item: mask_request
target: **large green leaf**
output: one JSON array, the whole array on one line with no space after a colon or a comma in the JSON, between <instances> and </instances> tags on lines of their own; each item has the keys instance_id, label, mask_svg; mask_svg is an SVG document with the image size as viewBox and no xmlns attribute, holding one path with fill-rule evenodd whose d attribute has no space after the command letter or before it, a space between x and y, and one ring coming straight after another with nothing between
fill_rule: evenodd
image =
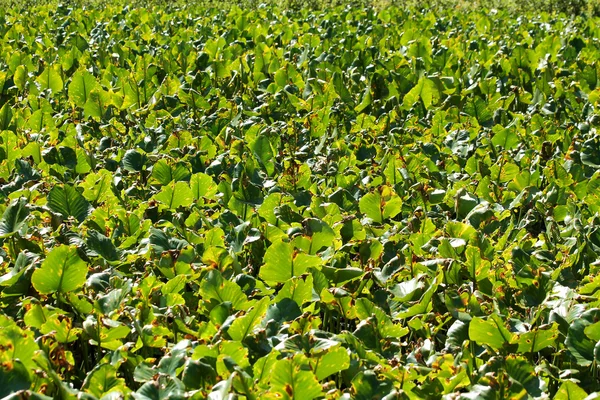
<instances>
[{"instance_id":1,"label":"large green leaf","mask_svg":"<svg viewBox=\"0 0 600 400\"><path fill-rule=\"evenodd\" d=\"M16 360L10 363L2 364L0 367L0 398L4 398L15 392L22 390L26 390L30 388L31 382L29 374L26 368L20 360Z\"/></svg>"},{"instance_id":2,"label":"large green leaf","mask_svg":"<svg viewBox=\"0 0 600 400\"><path fill-rule=\"evenodd\" d=\"M117 377L117 369L112 364L99 364L88 374L82 386L82 390L92 394L98 398L100 398L106 394L113 392L123 394L125 394L129 392L125 384L125 379Z\"/></svg>"},{"instance_id":3,"label":"large green leaf","mask_svg":"<svg viewBox=\"0 0 600 400\"><path fill-rule=\"evenodd\" d=\"M11 108L8 102L0 109L0 131L7 130L9 129L13 115Z\"/></svg>"},{"instance_id":4,"label":"large green leaf","mask_svg":"<svg viewBox=\"0 0 600 400\"><path fill-rule=\"evenodd\" d=\"M350 357L346 348L339 346L328 350L328 351L321 355L312 359L311 362L314 368L315 374L318 380L323 380L331 375L347 369L350 365Z\"/></svg>"},{"instance_id":5,"label":"large green leaf","mask_svg":"<svg viewBox=\"0 0 600 400\"><path fill-rule=\"evenodd\" d=\"M389 380L379 379L373 370L365 370L364 372L360 372L353 377L352 382L352 387L354 394L354 398L358 400L371 400L375 398L381 398L392 393L393 387Z\"/></svg>"},{"instance_id":6,"label":"large green leaf","mask_svg":"<svg viewBox=\"0 0 600 400\"><path fill-rule=\"evenodd\" d=\"M48 194L48 207L53 211L65 217L74 217L77 221L82 222L84 221L91 211L91 206L83 196L73 187L69 185L60 186L56 185Z\"/></svg>"},{"instance_id":7,"label":"large green leaf","mask_svg":"<svg viewBox=\"0 0 600 400\"><path fill-rule=\"evenodd\" d=\"M577 364L583 366L589 366L595 360L594 350L597 342L589 338L585 332L586 328L590 326L600 319L600 309L592 309L585 312L578 318L571 322L565 343L569 352L574 358Z\"/></svg>"},{"instance_id":8,"label":"large green leaf","mask_svg":"<svg viewBox=\"0 0 600 400\"><path fill-rule=\"evenodd\" d=\"M474 341L480 344L489 346L495 350L499 350L512 343L516 340L517 336L508 331L504 325L503 321L497 314L493 314L486 319L475 317L470 321L469 330L469 338Z\"/></svg>"},{"instance_id":9,"label":"large green leaf","mask_svg":"<svg viewBox=\"0 0 600 400\"><path fill-rule=\"evenodd\" d=\"M158 377L156 382L154 381L147 382L143 385L134 393L132 393L133 398L137 400L153 400L176 399L182 399L183 397L185 387L181 381L162 375Z\"/></svg>"},{"instance_id":10,"label":"large green leaf","mask_svg":"<svg viewBox=\"0 0 600 400\"><path fill-rule=\"evenodd\" d=\"M274 171L274 164L272 160L273 154L270 141L268 137L261 135L259 135L254 142L250 143L250 148L259 162L263 165L268 175L272 175Z\"/></svg>"},{"instance_id":11,"label":"large green leaf","mask_svg":"<svg viewBox=\"0 0 600 400\"><path fill-rule=\"evenodd\" d=\"M309 301L313 298L313 275L309 275L305 277L296 277L288 280L278 292L276 297L272 301L276 303L285 298L288 298L293 300L300 306Z\"/></svg>"},{"instance_id":12,"label":"large green leaf","mask_svg":"<svg viewBox=\"0 0 600 400\"><path fill-rule=\"evenodd\" d=\"M119 259L120 253L113 243L110 239L99 232L93 230L88 232L88 237L87 244L89 248L100 256L104 258L109 261L115 261Z\"/></svg>"},{"instance_id":13,"label":"large green leaf","mask_svg":"<svg viewBox=\"0 0 600 400\"><path fill-rule=\"evenodd\" d=\"M360 211L373 221L379 224L383 223L384 220L394 217L400 213L402 209L402 199L392 191L390 191L388 187L383 187L382 191L384 194L380 194L379 191L371 192L366 194L360 199L359 204Z\"/></svg>"},{"instance_id":14,"label":"large green leaf","mask_svg":"<svg viewBox=\"0 0 600 400\"><path fill-rule=\"evenodd\" d=\"M372 104L372 100L371 89L369 86L367 86L362 96L361 102L355 107L355 112L359 113L363 112L366 108Z\"/></svg>"},{"instance_id":15,"label":"large green leaf","mask_svg":"<svg viewBox=\"0 0 600 400\"><path fill-rule=\"evenodd\" d=\"M515 148L521 141L514 128L510 128L498 129L494 126L494 135L491 140L493 145L498 146L504 149L509 150Z\"/></svg>"},{"instance_id":16,"label":"large green leaf","mask_svg":"<svg viewBox=\"0 0 600 400\"><path fill-rule=\"evenodd\" d=\"M280 241L272 244L267 250L264 257L264 264L260 270L259 276L267 282L284 282L293 277L306 273L309 267L316 266L321 264L320 258L297 251L292 244L286 242Z\"/></svg>"},{"instance_id":17,"label":"large green leaf","mask_svg":"<svg viewBox=\"0 0 600 400\"><path fill-rule=\"evenodd\" d=\"M158 161L152 168L152 177L156 179L161 185L168 185L172 181L176 182L188 179L190 175L188 170L181 164L171 165L164 159Z\"/></svg>"},{"instance_id":18,"label":"large green leaf","mask_svg":"<svg viewBox=\"0 0 600 400\"><path fill-rule=\"evenodd\" d=\"M224 279L220 272L214 270L210 270L200 285L199 292L203 298L216 300L218 304L229 301L236 310L242 310L246 308L247 298L244 294L239 286L235 283Z\"/></svg>"},{"instance_id":19,"label":"large green leaf","mask_svg":"<svg viewBox=\"0 0 600 400\"><path fill-rule=\"evenodd\" d=\"M82 193L85 199L95 204L106 200L110 197L112 188L112 180L113 176L108 170L102 169L97 172L92 172L88 174L83 182L79 185L84 188L83 193Z\"/></svg>"},{"instance_id":20,"label":"large green leaf","mask_svg":"<svg viewBox=\"0 0 600 400\"><path fill-rule=\"evenodd\" d=\"M59 65L48 65L44 70L39 76L36 81L39 85L41 90L45 90L50 89L54 93L60 93L63 89L63 82Z\"/></svg>"},{"instance_id":21,"label":"large green leaf","mask_svg":"<svg viewBox=\"0 0 600 400\"><path fill-rule=\"evenodd\" d=\"M595 168L600 168L600 144L597 138L593 138L585 141L582 146L581 151L581 162L585 165Z\"/></svg>"},{"instance_id":22,"label":"large green leaf","mask_svg":"<svg viewBox=\"0 0 600 400\"><path fill-rule=\"evenodd\" d=\"M519 335L518 342L518 352L521 353L528 353L526 352L536 353L550 346L554 346L559 335L558 325L554 324L543 328L537 328L529 332Z\"/></svg>"},{"instance_id":23,"label":"large green leaf","mask_svg":"<svg viewBox=\"0 0 600 400\"><path fill-rule=\"evenodd\" d=\"M10 368L16 360L20 361L27 371L32 371L38 367L33 359L35 353L39 348L35 341L34 335L31 330L23 330L18 327L14 321L3 315L0 315L0 348L7 350L0 351L0 364ZM16 373L22 375L23 371L19 367L15 367L19 369Z\"/></svg>"},{"instance_id":24,"label":"large green leaf","mask_svg":"<svg viewBox=\"0 0 600 400\"><path fill-rule=\"evenodd\" d=\"M127 150L123 156L122 163L124 169L130 172L138 172L142 171L147 161L147 156L134 149L129 149L131 150Z\"/></svg>"},{"instance_id":25,"label":"large green leaf","mask_svg":"<svg viewBox=\"0 0 600 400\"><path fill-rule=\"evenodd\" d=\"M410 107L420 99L423 101L425 108L429 108L432 104L437 102L439 98L439 92L437 87L435 83L430 79L425 77L421 77L417 83L405 96L403 100L404 107Z\"/></svg>"},{"instance_id":26,"label":"large green leaf","mask_svg":"<svg viewBox=\"0 0 600 400\"><path fill-rule=\"evenodd\" d=\"M376 192L372 192L365 195L360 199L359 204L360 211L373 221L377 223L382 223L384 218L383 213L382 200L380 194Z\"/></svg>"},{"instance_id":27,"label":"large green leaf","mask_svg":"<svg viewBox=\"0 0 600 400\"><path fill-rule=\"evenodd\" d=\"M217 373L213 367L205 362L200 361L188 360L185 365L182 377L182 381L188 389L200 389L205 383L214 384L217 378Z\"/></svg>"},{"instance_id":28,"label":"large green leaf","mask_svg":"<svg viewBox=\"0 0 600 400\"><path fill-rule=\"evenodd\" d=\"M227 331L230 336L233 340L240 341L244 340L260 322L267 309L269 302L269 297L265 297L259 301L244 315L235 319Z\"/></svg>"},{"instance_id":29,"label":"large green leaf","mask_svg":"<svg viewBox=\"0 0 600 400\"><path fill-rule=\"evenodd\" d=\"M7 237L21 230L26 224L26 219L29 214L29 210L27 207L27 200L23 197L12 202L6 209L0 220L0 237Z\"/></svg>"},{"instance_id":30,"label":"large green leaf","mask_svg":"<svg viewBox=\"0 0 600 400\"><path fill-rule=\"evenodd\" d=\"M187 207L191 205L194 200L194 195L188 183L179 181L181 182L173 182L162 189L155 197L155 198L169 208L174 210L180 207Z\"/></svg>"},{"instance_id":31,"label":"large green leaf","mask_svg":"<svg viewBox=\"0 0 600 400\"><path fill-rule=\"evenodd\" d=\"M479 97L473 97L468 100L465 105L464 109L467 114L477 119L480 124L484 124L490 121L493 115L489 110L484 100Z\"/></svg>"},{"instance_id":32,"label":"large green leaf","mask_svg":"<svg viewBox=\"0 0 600 400\"><path fill-rule=\"evenodd\" d=\"M311 238L311 242L309 252L311 254L315 254L320 251L326 248L333 246L335 237L335 233L327 223L318 219L314 218L310 218L304 221L307 228L308 234Z\"/></svg>"},{"instance_id":33,"label":"large green leaf","mask_svg":"<svg viewBox=\"0 0 600 400\"><path fill-rule=\"evenodd\" d=\"M570 381L564 381L557 392L554 398L556 400L577 400L586 398L588 394L581 388L575 383Z\"/></svg>"},{"instance_id":34,"label":"large green leaf","mask_svg":"<svg viewBox=\"0 0 600 400\"><path fill-rule=\"evenodd\" d=\"M467 260L466 261L466 266L471 278L475 282L480 281L486 278L489 272L491 264L488 260L484 260L481 256L480 249L476 247L472 246L467 246L465 252Z\"/></svg>"},{"instance_id":35,"label":"large green leaf","mask_svg":"<svg viewBox=\"0 0 600 400\"><path fill-rule=\"evenodd\" d=\"M322 390L315 375L311 370L308 364L302 362L301 357L297 356L292 359L285 358L276 362L273 366L271 373L271 393L277 393L281 399L294 399L311 400L322 395Z\"/></svg>"},{"instance_id":36,"label":"large green leaf","mask_svg":"<svg viewBox=\"0 0 600 400\"><path fill-rule=\"evenodd\" d=\"M42 294L61 293L66 293L77 289L84 285L88 271L87 264L80 258L76 247L72 246L61 245L51 250L39 269L35 270L31 278L32 284L37 291Z\"/></svg>"},{"instance_id":37,"label":"large green leaf","mask_svg":"<svg viewBox=\"0 0 600 400\"><path fill-rule=\"evenodd\" d=\"M90 98L90 92L97 87L97 82L93 75L87 71L81 70L75 73L72 77L71 83L69 85L68 90L69 100L76 106L83 108Z\"/></svg>"},{"instance_id":38,"label":"large green leaf","mask_svg":"<svg viewBox=\"0 0 600 400\"><path fill-rule=\"evenodd\" d=\"M511 379L512 380L524 388L531 397L535 398L540 397L543 393L545 386L544 382L539 378L535 372L535 367L528 361L524 358L519 356L511 355L506 358L506 370Z\"/></svg>"},{"instance_id":39,"label":"large green leaf","mask_svg":"<svg viewBox=\"0 0 600 400\"><path fill-rule=\"evenodd\" d=\"M192 175L190 179L190 186L192 190L193 195L196 200L200 200L204 197L209 198L213 198L217 192L217 186L213 180L210 176L203 173L197 173Z\"/></svg>"}]
</instances>

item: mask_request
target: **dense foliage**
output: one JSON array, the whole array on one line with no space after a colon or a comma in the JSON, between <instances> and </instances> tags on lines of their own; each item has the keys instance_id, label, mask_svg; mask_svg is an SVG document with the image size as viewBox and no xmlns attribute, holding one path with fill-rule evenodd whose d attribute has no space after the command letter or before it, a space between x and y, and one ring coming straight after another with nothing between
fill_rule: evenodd
<instances>
[{"instance_id":1,"label":"dense foliage","mask_svg":"<svg viewBox=\"0 0 600 400\"><path fill-rule=\"evenodd\" d=\"M284 11L271 6L241 10L106 7L90 9L42 6L0 9L0 397L110 399L341 398L533 398L580 399L600 389L598 365L600 358L600 146L596 130L600 97L600 21L547 14L513 17L504 11L418 12L393 7Z\"/></svg>"}]
</instances>

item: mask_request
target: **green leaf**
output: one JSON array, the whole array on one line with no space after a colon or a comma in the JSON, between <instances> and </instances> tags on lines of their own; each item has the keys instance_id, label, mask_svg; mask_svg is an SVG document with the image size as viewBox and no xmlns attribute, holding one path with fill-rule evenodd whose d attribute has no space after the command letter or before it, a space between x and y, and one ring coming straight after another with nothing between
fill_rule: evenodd
<instances>
[{"instance_id":1,"label":"green leaf","mask_svg":"<svg viewBox=\"0 0 600 400\"><path fill-rule=\"evenodd\" d=\"M418 277L410 280L402 282L390 288L390 292L394 295L396 300L401 301L409 301L413 299L415 293L420 293L424 286L422 281Z\"/></svg>"},{"instance_id":2,"label":"green leaf","mask_svg":"<svg viewBox=\"0 0 600 400\"><path fill-rule=\"evenodd\" d=\"M367 85L367 86L362 97L362 99L360 103L355 107L355 111L356 113L360 113L366 109L367 107L371 105L372 101L371 89L369 85Z\"/></svg>"},{"instance_id":3,"label":"green leaf","mask_svg":"<svg viewBox=\"0 0 600 400\"><path fill-rule=\"evenodd\" d=\"M20 65L16 68L13 79L15 83L15 86L20 90L18 91L23 91L27 82L28 75L26 67L24 65Z\"/></svg>"},{"instance_id":4,"label":"green leaf","mask_svg":"<svg viewBox=\"0 0 600 400\"><path fill-rule=\"evenodd\" d=\"M218 303L231 302L232 306L237 310L242 310L246 308L247 298L237 284L223 278L220 272L215 270L211 270L202 281L200 285L199 292L203 298L217 300Z\"/></svg>"},{"instance_id":5,"label":"green leaf","mask_svg":"<svg viewBox=\"0 0 600 400\"><path fill-rule=\"evenodd\" d=\"M272 160L273 156L273 152L271 146L271 144L268 137L263 135L259 135L254 142L252 142L249 146L256 158L265 169L269 176L273 175L275 169L275 165Z\"/></svg>"},{"instance_id":6,"label":"green leaf","mask_svg":"<svg viewBox=\"0 0 600 400\"><path fill-rule=\"evenodd\" d=\"M113 175L109 171L102 169L97 172L91 172L86 176L84 181L79 184L83 189L83 195L85 199L93 203L98 203L106 201L112 193L112 181Z\"/></svg>"},{"instance_id":7,"label":"green leaf","mask_svg":"<svg viewBox=\"0 0 600 400\"><path fill-rule=\"evenodd\" d=\"M327 223L315 218L309 218L304 220L308 235L311 239L310 249L309 253L313 255L320 251L332 246L335 238L335 233Z\"/></svg>"},{"instance_id":8,"label":"green leaf","mask_svg":"<svg viewBox=\"0 0 600 400\"><path fill-rule=\"evenodd\" d=\"M132 149L126 151L124 155L122 160L123 168L131 172L138 172L142 171L147 161L146 155Z\"/></svg>"},{"instance_id":9,"label":"green leaf","mask_svg":"<svg viewBox=\"0 0 600 400\"><path fill-rule=\"evenodd\" d=\"M585 335L589 338L596 341L600 341L600 321L587 326L584 330Z\"/></svg>"},{"instance_id":10,"label":"green leaf","mask_svg":"<svg viewBox=\"0 0 600 400\"><path fill-rule=\"evenodd\" d=\"M469 338L479 344L488 346L495 350L500 350L505 346L514 342L516 336L507 330L501 318L497 314L493 314L486 320L475 316L470 322L469 329Z\"/></svg>"},{"instance_id":11,"label":"green leaf","mask_svg":"<svg viewBox=\"0 0 600 400\"><path fill-rule=\"evenodd\" d=\"M520 335L518 339L518 352L521 353L528 353L526 352L536 353L548 347L554 346L559 335L558 326L556 323L547 327L543 328L538 328Z\"/></svg>"},{"instance_id":12,"label":"green leaf","mask_svg":"<svg viewBox=\"0 0 600 400\"><path fill-rule=\"evenodd\" d=\"M170 355L162 357L159 363L157 368L158 372L163 374L168 375L174 378L177 376L178 370L185 362L187 350L190 345L189 340L182 340L174 346L171 350Z\"/></svg>"},{"instance_id":13,"label":"green leaf","mask_svg":"<svg viewBox=\"0 0 600 400\"><path fill-rule=\"evenodd\" d=\"M313 365L313 369L318 380L320 381L335 373L348 369L350 365L350 357L347 350L343 347L339 346L329 350L320 356L311 358L311 362Z\"/></svg>"},{"instance_id":14,"label":"green leaf","mask_svg":"<svg viewBox=\"0 0 600 400\"><path fill-rule=\"evenodd\" d=\"M152 177L158 181L163 186L168 184L172 181L178 182L179 181L183 181L189 179L190 175L189 171L184 166L180 164L176 164L175 166L169 165L167 161L163 159L161 159L153 166L152 171Z\"/></svg>"},{"instance_id":15,"label":"green leaf","mask_svg":"<svg viewBox=\"0 0 600 400\"><path fill-rule=\"evenodd\" d=\"M600 144L596 137L585 141L581 148L581 162L585 165L594 168L600 168Z\"/></svg>"},{"instance_id":16,"label":"green leaf","mask_svg":"<svg viewBox=\"0 0 600 400\"><path fill-rule=\"evenodd\" d=\"M596 341L589 338L585 333L586 328L590 326L600 319L600 309L592 309L585 312L578 318L571 322L568 329L567 337L565 343L569 352L574 358L577 364L583 366L587 366L591 365L595 358L594 352Z\"/></svg>"},{"instance_id":17,"label":"green leaf","mask_svg":"<svg viewBox=\"0 0 600 400\"><path fill-rule=\"evenodd\" d=\"M156 253L160 254L166 252L170 250L181 250L189 244L184 240L182 240L172 236L169 236L164 232L158 229L151 227L149 231L150 233L149 240L151 247Z\"/></svg>"},{"instance_id":18,"label":"green leaf","mask_svg":"<svg viewBox=\"0 0 600 400\"><path fill-rule=\"evenodd\" d=\"M167 376L162 375L155 381L151 381L147 382L143 385L134 393L131 394L135 400L155 400L178 399L183 398L185 386L179 381Z\"/></svg>"},{"instance_id":19,"label":"green leaf","mask_svg":"<svg viewBox=\"0 0 600 400\"><path fill-rule=\"evenodd\" d=\"M29 211L27 207L27 201L24 197L19 199L14 200L6 209L0 220L0 237L2 238L10 236L19 231L26 226L26 219L29 214Z\"/></svg>"},{"instance_id":20,"label":"green leaf","mask_svg":"<svg viewBox=\"0 0 600 400\"><path fill-rule=\"evenodd\" d=\"M230 394L233 381L233 374L227 379L219 382L213 386L208 398L210 400L232 399Z\"/></svg>"},{"instance_id":21,"label":"green leaf","mask_svg":"<svg viewBox=\"0 0 600 400\"><path fill-rule=\"evenodd\" d=\"M111 240L99 232L91 229L88 233L88 237L87 244L90 249L108 261L117 261L120 257L120 253Z\"/></svg>"},{"instance_id":22,"label":"green leaf","mask_svg":"<svg viewBox=\"0 0 600 400\"><path fill-rule=\"evenodd\" d=\"M17 143L17 136L13 132L9 131L5 131L0 134L0 138L2 139L2 143L1 148L7 161L11 164L15 161L20 157L21 151Z\"/></svg>"},{"instance_id":23,"label":"green leaf","mask_svg":"<svg viewBox=\"0 0 600 400\"><path fill-rule=\"evenodd\" d=\"M13 115L11 108L8 102L0 109L0 131L7 130L9 129Z\"/></svg>"},{"instance_id":24,"label":"green leaf","mask_svg":"<svg viewBox=\"0 0 600 400\"><path fill-rule=\"evenodd\" d=\"M282 288L278 291L277 295L272 302L276 303L285 298L293 299L300 307L305 303L311 301L313 294L313 275L309 275L305 277L296 277L287 281Z\"/></svg>"},{"instance_id":25,"label":"green leaf","mask_svg":"<svg viewBox=\"0 0 600 400\"><path fill-rule=\"evenodd\" d=\"M156 200L166 205L170 209L174 210L180 207L187 207L191 205L194 200L194 195L188 183L179 181L181 182L173 182L167 186L164 186L162 190L155 197Z\"/></svg>"},{"instance_id":26,"label":"green leaf","mask_svg":"<svg viewBox=\"0 0 600 400\"><path fill-rule=\"evenodd\" d=\"M488 385L476 384L471 387L469 391L465 393L460 397L466 399L487 400L494 400L498 399L496 390L492 387Z\"/></svg>"},{"instance_id":27,"label":"green leaf","mask_svg":"<svg viewBox=\"0 0 600 400\"><path fill-rule=\"evenodd\" d=\"M0 348L7 349L11 351L0 351L0 365L8 366L19 360L25 367L29 371L37 369L37 365L33 360L35 352L40 349L34 339L33 331L29 330L23 330L18 327L15 322L5 316L0 314Z\"/></svg>"},{"instance_id":28,"label":"green leaf","mask_svg":"<svg viewBox=\"0 0 600 400\"><path fill-rule=\"evenodd\" d=\"M193 195L196 200L199 200L203 198L213 199L217 192L217 186L213 180L210 176L203 173L197 173L192 175L190 181L190 185Z\"/></svg>"},{"instance_id":29,"label":"green leaf","mask_svg":"<svg viewBox=\"0 0 600 400\"><path fill-rule=\"evenodd\" d=\"M271 351L265 356L259 359L254 363L253 368L253 374L256 384L256 386L262 389L268 389L269 385L270 372L272 371L274 365L277 361L278 357L278 351Z\"/></svg>"},{"instance_id":30,"label":"green leaf","mask_svg":"<svg viewBox=\"0 0 600 400\"><path fill-rule=\"evenodd\" d=\"M73 217L80 222L84 221L91 211L91 206L83 196L73 187L68 185L62 186L54 186L48 194L48 207L54 212L60 214L65 218L69 217Z\"/></svg>"},{"instance_id":31,"label":"green leaf","mask_svg":"<svg viewBox=\"0 0 600 400\"><path fill-rule=\"evenodd\" d=\"M534 398L538 398L543 394L543 390L545 385L535 372L534 366L528 362L525 358L512 354L506 357L506 370L512 381L516 382L526 390L528 394Z\"/></svg>"},{"instance_id":32,"label":"green leaf","mask_svg":"<svg viewBox=\"0 0 600 400\"><path fill-rule=\"evenodd\" d=\"M581 388L575 383L571 381L564 381L558 390L555 396L554 395L554 400L578 400L585 399L588 394Z\"/></svg>"},{"instance_id":33,"label":"green leaf","mask_svg":"<svg viewBox=\"0 0 600 400\"><path fill-rule=\"evenodd\" d=\"M465 105L464 109L465 113L471 116L476 118L479 124L484 124L488 122L492 119L493 115L489 110L484 100L479 97L471 97Z\"/></svg>"},{"instance_id":34,"label":"green leaf","mask_svg":"<svg viewBox=\"0 0 600 400\"><path fill-rule=\"evenodd\" d=\"M394 194L385 202L383 210L383 215L384 219L393 218L401 212L402 208L402 201L400 197Z\"/></svg>"},{"instance_id":35,"label":"green leaf","mask_svg":"<svg viewBox=\"0 0 600 400\"><path fill-rule=\"evenodd\" d=\"M185 385L187 389L200 389L206 384L213 385L217 379L217 373L213 367L208 364L201 361L188 360L185 365L183 372L182 381Z\"/></svg>"},{"instance_id":36,"label":"green leaf","mask_svg":"<svg viewBox=\"0 0 600 400\"><path fill-rule=\"evenodd\" d=\"M431 79L425 77L421 77L416 85L404 96L403 103L404 107L411 107L420 99L422 100L424 105L427 110L433 103L438 101L440 95L436 85Z\"/></svg>"},{"instance_id":37,"label":"green leaf","mask_svg":"<svg viewBox=\"0 0 600 400\"><path fill-rule=\"evenodd\" d=\"M377 192L371 192L366 194L360 199L359 204L359 208L361 212L376 223L381 224L383 221L383 210L381 206L381 195Z\"/></svg>"},{"instance_id":38,"label":"green leaf","mask_svg":"<svg viewBox=\"0 0 600 400\"><path fill-rule=\"evenodd\" d=\"M490 268L491 264L489 261L481 259L481 250L477 247L471 246L467 246L465 251L466 257L466 263L467 269L473 281L480 281L487 278Z\"/></svg>"},{"instance_id":39,"label":"green leaf","mask_svg":"<svg viewBox=\"0 0 600 400\"><path fill-rule=\"evenodd\" d=\"M81 328L72 328L72 321L68 317L59 319L59 315L55 314L46 321L41 327L40 331L45 334L52 333L56 340L60 343L69 343L74 341L78 339L81 332Z\"/></svg>"},{"instance_id":40,"label":"green leaf","mask_svg":"<svg viewBox=\"0 0 600 400\"><path fill-rule=\"evenodd\" d=\"M394 309L392 314L395 319L404 319L412 317L416 315L423 314L431 307L431 300L438 289L439 285L439 275L435 279L435 281L431 283L421 298L416 301L406 303L400 302L400 306Z\"/></svg>"},{"instance_id":41,"label":"green leaf","mask_svg":"<svg viewBox=\"0 0 600 400\"><path fill-rule=\"evenodd\" d=\"M502 128L498 125L493 129L494 135L491 140L494 146L499 146L503 149L510 150L515 148L521 143L521 139L516 133L514 128ZM499 127L500 129L496 128Z\"/></svg>"},{"instance_id":42,"label":"green leaf","mask_svg":"<svg viewBox=\"0 0 600 400\"><path fill-rule=\"evenodd\" d=\"M308 255L295 250L292 244L281 241L271 244L267 250L264 257L265 264L261 267L259 274L260 278L268 282L284 282L293 277L306 273L309 267L318 265L322 262L319 257Z\"/></svg>"},{"instance_id":43,"label":"green leaf","mask_svg":"<svg viewBox=\"0 0 600 400\"><path fill-rule=\"evenodd\" d=\"M235 319L227 331L232 339L238 341L243 341L248 335L252 333L253 328L259 324L269 305L269 297L264 297L259 301L243 316Z\"/></svg>"},{"instance_id":44,"label":"green leaf","mask_svg":"<svg viewBox=\"0 0 600 400\"><path fill-rule=\"evenodd\" d=\"M41 90L45 90L50 89L54 93L60 93L63 89L63 81L61 77L60 66L58 65L50 66L49 64L46 68L37 79L36 81L39 85Z\"/></svg>"},{"instance_id":45,"label":"green leaf","mask_svg":"<svg viewBox=\"0 0 600 400\"><path fill-rule=\"evenodd\" d=\"M284 322L293 320L301 315L301 310L297 303L287 297L276 303L270 305L265 316L264 321L266 322L272 320L279 324Z\"/></svg>"},{"instance_id":46,"label":"green leaf","mask_svg":"<svg viewBox=\"0 0 600 400\"><path fill-rule=\"evenodd\" d=\"M129 392L124 379L117 377L117 370L112 364L99 364L88 374L82 386L82 390L99 398L108 393L118 393L125 394Z\"/></svg>"},{"instance_id":47,"label":"green leaf","mask_svg":"<svg viewBox=\"0 0 600 400\"><path fill-rule=\"evenodd\" d=\"M322 395L321 385L319 384L315 375L310 369L308 364L301 362L299 355L292 359L284 359L280 360L275 363L271 372L271 392L279 394L281 399L294 399L311 400Z\"/></svg>"},{"instance_id":48,"label":"green leaf","mask_svg":"<svg viewBox=\"0 0 600 400\"><path fill-rule=\"evenodd\" d=\"M369 318L376 317L376 326L374 327L378 332L380 338L399 338L404 336L409 333L409 329L407 327L403 327L400 323L394 323L390 317L379 307L374 304L369 300L365 298L356 299L355 312L363 322Z\"/></svg>"},{"instance_id":49,"label":"green leaf","mask_svg":"<svg viewBox=\"0 0 600 400\"><path fill-rule=\"evenodd\" d=\"M37 291L42 294L61 293L66 293L78 289L85 283L88 270L87 264L79 257L76 247L72 246L61 245L51 250L39 269L35 270L31 278L32 284Z\"/></svg>"},{"instance_id":50,"label":"green leaf","mask_svg":"<svg viewBox=\"0 0 600 400\"><path fill-rule=\"evenodd\" d=\"M468 324L457 319L449 328L447 333L447 337L445 345L447 349L461 349L465 341L469 339L468 332Z\"/></svg>"},{"instance_id":51,"label":"green leaf","mask_svg":"<svg viewBox=\"0 0 600 400\"><path fill-rule=\"evenodd\" d=\"M373 370L367 370L359 373L352 379L352 387L354 394L354 399L359 400L371 400L377 398L384 398L384 396L388 395L392 392L393 388L392 384L386 380L380 380Z\"/></svg>"},{"instance_id":52,"label":"green leaf","mask_svg":"<svg viewBox=\"0 0 600 400\"><path fill-rule=\"evenodd\" d=\"M82 108L84 108L90 97L90 92L98 86L95 78L92 74L85 70L78 70L73 76L68 88L68 94L70 102L76 106Z\"/></svg>"},{"instance_id":53,"label":"green leaf","mask_svg":"<svg viewBox=\"0 0 600 400\"><path fill-rule=\"evenodd\" d=\"M0 367L0 398L4 398L20 390L27 390L31 387L31 382L29 374L23 363L19 359L12 362L3 364Z\"/></svg>"},{"instance_id":54,"label":"green leaf","mask_svg":"<svg viewBox=\"0 0 600 400\"><path fill-rule=\"evenodd\" d=\"M87 118L92 117L98 119L102 118L107 107L113 103L110 93L103 90L97 87L90 92L84 107L84 116Z\"/></svg>"}]
</instances>

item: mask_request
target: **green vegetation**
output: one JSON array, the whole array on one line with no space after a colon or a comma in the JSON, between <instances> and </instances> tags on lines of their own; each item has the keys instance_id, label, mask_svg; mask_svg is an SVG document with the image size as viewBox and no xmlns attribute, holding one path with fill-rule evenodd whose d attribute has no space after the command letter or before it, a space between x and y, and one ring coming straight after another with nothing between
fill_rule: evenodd
<instances>
[{"instance_id":1,"label":"green vegetation","mask_svg":"<svg viewBox=\"0 0 600 400\"><path fill-rule=\"evenodd\" d=\"M594 18L593 2L583 2L577 14L515 13L512 7L472 10L463 2L425 10L380 3L375 7L278 5L223 9L155 4L147 8L99 3L86 9L64 6L2 7L0 16L0 398L111 399L376 399L534 398L581 399L600 390L600 143L596 129L600 116L600 20Z\"/></svg>"}]
</instances>

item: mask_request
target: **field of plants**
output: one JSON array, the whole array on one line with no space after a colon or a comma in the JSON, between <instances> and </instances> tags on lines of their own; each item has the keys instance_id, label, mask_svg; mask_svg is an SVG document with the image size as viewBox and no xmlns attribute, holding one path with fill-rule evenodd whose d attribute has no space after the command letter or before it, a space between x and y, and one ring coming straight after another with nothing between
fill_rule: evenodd
<instances>
[{"instance_id":1,"label":"field of plants","mask_svg":"<svg viewBox=\"0 0 600 400\"><path fill-rule=\"evenodd\" d=\"M0 8L0 398L11 399L425 399L595 399L600 392L600 142L596 129L600 121L600 19L543 13L515 15L507 11L339 6L318 10L262 6L243 8L103 5L86 9L38 5Z\"/></svg>"}]
</instances>

